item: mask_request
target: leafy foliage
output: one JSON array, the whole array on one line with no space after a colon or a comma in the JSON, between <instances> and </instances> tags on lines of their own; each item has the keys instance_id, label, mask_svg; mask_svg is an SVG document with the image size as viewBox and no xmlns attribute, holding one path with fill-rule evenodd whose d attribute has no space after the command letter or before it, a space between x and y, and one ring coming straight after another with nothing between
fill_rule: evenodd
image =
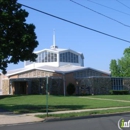
<instances>
[{"instance_id":1,"label":"leafy foliage","mask_svg":"<svg viewBox=\"0 0 130 130\"><path fill-rule=\"evenodd\" d=\"M117 60L118 61L115 60L111 60L110 67L111 75L115 77L130 77L130 47L125 49L123 54L124 56L122 58Z\"/></svg>"},{"instance_id":2,"label":"leafy foliage","mask_svg":"<svg viewBox=\"0 0 130 130\"><path fill-rule=\"evenodd\" d=\"M116 76L114 77L119 76L119 69L117 63L117 61L115 60L111 60L110 67L111 72L112 76Z\"/></svg>"},{"instance_id":3,"label":"leafy foliage","mask_svg":"<svg viewBox=\"0 0 130 130\"><path fill-rule=\"evenodd\" d=\"M6 73L6 69L9 63L13 63L16 64L20 61L29 60L34 62L37 56L37 55L33 53L34 49L37 47L38 43L36 39L37 38L35 33L34 31L35 27L33 24L29 24L25 23L28 16L28 12L21 8L21 5L17 3L17 0L0 0L0 69L4 74Z\"/></svg>"},{"instance_id":4,"label":"leafy foliage","mask_svg":"<svg viewBox=\"0 0 130 130\"><path fill-rule=\"evenodd\" d=\"M70 96L71 95L75 92L75 88L74 84L70 83L69 83L67 87L67 92Z\"/></svg>"}]
</instances>

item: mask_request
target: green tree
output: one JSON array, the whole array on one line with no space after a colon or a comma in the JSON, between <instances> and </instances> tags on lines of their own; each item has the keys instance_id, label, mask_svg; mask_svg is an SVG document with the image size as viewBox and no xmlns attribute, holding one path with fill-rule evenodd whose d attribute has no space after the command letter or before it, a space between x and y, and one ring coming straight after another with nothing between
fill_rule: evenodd
<instances>
[{"instance_id":1,"label":"green tree","mask_svg":"<svg viewBox=\"0 0 130 130\"><path fill-rule=\"evenodd\" d=\"M123 55L124 55L121 59L121 65L120 65L122 68L122 73L123 77L130 77L130 46L128 49L127 47L124 51Z\"/></svg>"},{"instance_id":2,"label":"green tree","mask_svg":"<svg viewBox=\"0 0 130 130\"><path fill-rule=\"evenodd\" d=\"M34 62L37 56L37 55L33 53L34 49L38 46L38 41L35 39L37 38L35 32L34 33L35 27L33 24L29 24L25 23L28 16L28 12L21 8L21 5L17 3L17 0L0 0L0 69L4 74L6 73L6 69L9 63L13 63L16 64L20 61L29 60Z\"/></svg>"},{"instance_id":3,"label":"green tree","mask_svg":"<svg viewBox=\"0 0 130 130\"><path fill-rule=\"evenodd\" d=\"M119 58L118 61L114 60L111 60L110 67L111 75L117 77L130 77L130 46L128 49L127 47L124 51L123 56L120 60Z\"/></svg>"},{"instance_id":4,"label":"green tree","mask_svg":"<svg viewBox=\"0 0 130 130\"><path fill-rule=\"evenodd\" d=\"M117 77L121 74L120 73L118 66L117 61L113 59L112 61L111 59L110 67L111 75L115 77Z\"/></svg>"}]
</instances>

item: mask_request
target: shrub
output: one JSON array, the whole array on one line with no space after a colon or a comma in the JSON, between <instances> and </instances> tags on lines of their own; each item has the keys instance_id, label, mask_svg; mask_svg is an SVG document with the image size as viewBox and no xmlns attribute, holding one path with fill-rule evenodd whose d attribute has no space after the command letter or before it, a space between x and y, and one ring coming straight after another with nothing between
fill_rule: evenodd
<instances>
[{"instance_id":1,"label":"shrub","mask_svg":"<svg viewBox=\"0 0 130 130\"><path fill-rule=\"evenodd\" d=\"M129 94L129 91L127 90L111 90L108 92L112 95L125 95Z\"/></svg>"},{"instance_id":2,"label":"shrub","mask_svg":"<svg viewBox=\"0 0 130 130\"><path fill-rule=\"evenodd\" d=\"M75 90L75 88L74 84L70 83L69 83L67 87L67 93L70 95L74 94Z\"/></svg>"},{"instance_id":3,"label":"shrub","mask_svg":"<svg viewBox=\"0 0 130 130\"><path fill-rule=\"evenodd\" d=\"M110 90L109 93L111 95L113 95L113 90Z\"/></svg>"}]
</instances>

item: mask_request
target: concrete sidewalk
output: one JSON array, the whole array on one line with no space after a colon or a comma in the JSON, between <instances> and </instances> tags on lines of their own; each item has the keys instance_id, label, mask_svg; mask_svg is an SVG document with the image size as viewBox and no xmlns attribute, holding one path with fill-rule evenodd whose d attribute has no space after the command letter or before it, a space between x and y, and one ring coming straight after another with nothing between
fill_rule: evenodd
<instances>
[{"instance_id":1,"label":"concrete sidewalk","mask_svg":"<svg viewBox=\"0 0 130 130\"><path fill-rule=\"evenodd\" d=\"M43 119L35 117L34 115L30 115L20 114L14 114L6 112L2 113L0 113L0 126L3 125L7 125L16 124L25 123L36 122L43 121Z\"/></svg>"},{"instance_id":2,"label":"concrete sidewalk","mask_svg":"<svg viewBox=\"0 0 130 130\"><path fill-rule=\"evenodd\" d=\"M84 98L97 100L107 100L105 101L109 100L107 101L112 101L125 102L130 102L130 101L124 100L111 99L99 98L87 97L78 97L80 98Z\"/></svg>"},{"instance_id":3,"label":"concrete sidewalk","mask_svg":"<svg viewBox=\"0 0 130 130\"><path fill-rule=\"evenodd\" d=\"M0 126L3 125L12 125L16 124L25 123L37 122L44 121L44 119L36 117L34 116L36 115L45 114L47 113L35 113L19 114L15 114L7 112L0 112ZM125 106L127 107L118 107L104 108L90 109L74 110L66 111L50 112L47 114L57 114L70 113L85 112L89 111L102 110L118 109L125 108L130 108L130 106Z\"/></svg>"}]
</instances>

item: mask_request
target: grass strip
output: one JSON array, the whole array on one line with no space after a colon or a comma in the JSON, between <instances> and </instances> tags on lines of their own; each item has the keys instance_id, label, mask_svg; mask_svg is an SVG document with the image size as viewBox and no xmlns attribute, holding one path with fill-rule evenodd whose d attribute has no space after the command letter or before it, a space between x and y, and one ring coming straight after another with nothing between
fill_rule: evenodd
<instances>
[{"instance_id":1,"label":"grass strip","mask_svg":"<svg viewBox=\"0 0 130 130\"><path fill-rule=\"evenodd\" d=\"M103 114L101 115L106 114L110 114L121 113L130 112L130 108L122 108L120 109L106 110L98 110L83 112L77 112L71 113L57 114L48 114L48 117L52 117L57 118L57 117L62 119L63 118L79 117L94 115L96 115ZM42 118L46 118L47 117L46 114L39 114L41 115L36 115L36 117Z\"/></svg>"}]
</instances>

